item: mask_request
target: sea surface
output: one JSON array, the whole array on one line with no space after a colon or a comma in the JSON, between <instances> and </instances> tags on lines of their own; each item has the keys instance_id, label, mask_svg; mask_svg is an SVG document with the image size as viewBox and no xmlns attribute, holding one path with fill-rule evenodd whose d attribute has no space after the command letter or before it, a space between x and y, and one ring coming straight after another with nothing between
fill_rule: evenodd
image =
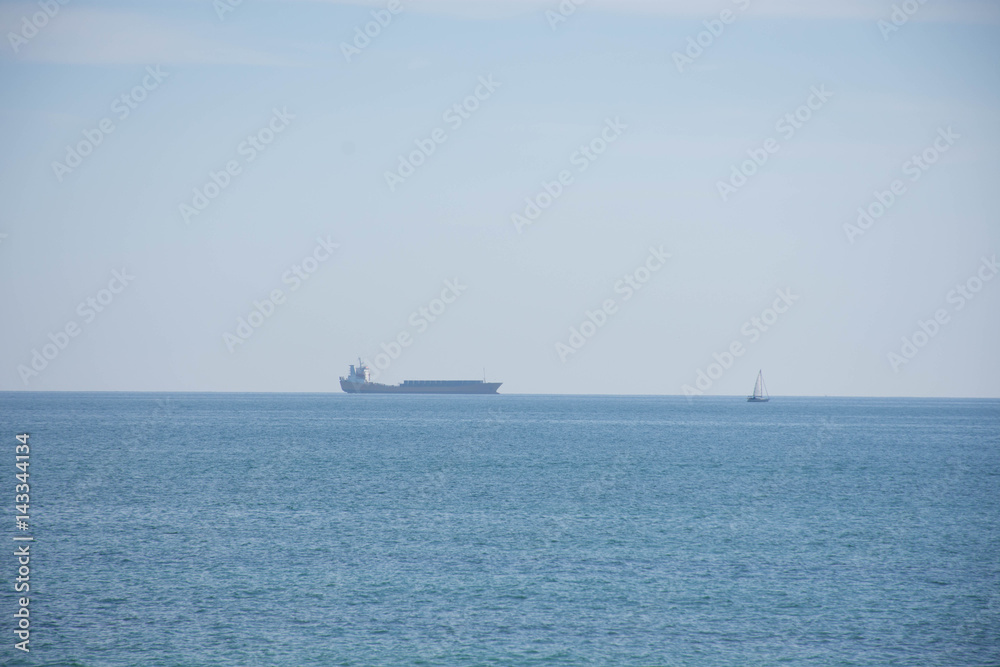
<instances>
[{"instance_id":1,"label":"sea surface","mask_svg":"<svg viewBox=\"0 0 1000 667\"><path fill-rule=\"evenodd\" d=\"M774 398L769 404L749 404L740 398L609 397L2 393L0 397L0 492L8 547L0 555L0 665L102 666L551 665L908 665L923 666L1000 665L1000 400ZM14 650L14 502L14 435L30 432L31 653Z\"/></svg>"}]
</instances>

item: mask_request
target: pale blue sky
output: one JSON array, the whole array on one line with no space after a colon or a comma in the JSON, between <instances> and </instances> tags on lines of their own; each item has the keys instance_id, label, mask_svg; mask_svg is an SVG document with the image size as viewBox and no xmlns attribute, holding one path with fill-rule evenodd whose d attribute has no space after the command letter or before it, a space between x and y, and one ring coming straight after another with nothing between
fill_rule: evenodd
<instances>
[{"instance_id":1,"label":"pale blue sky","mask_svg":"<svg viewBox=\"0 0 1000 667\"><path fill-rule=\"evenodd\" d=\"M948 292L973 277L1000 248L996 195L1000 171L1000 10L996 2L928 2L885 40L877 21L890 19L893 2L751 2L744 12L733 2L588 1L553 31L545 15L558 1L413 0L349 63L340 50L384 3L246 0L220 20L210 0L130 3L72 1L15 50L8 35L39 10L37 3L0 3L0 133L0 266L6 322L0 333L0 390L339 391L337 379L360 354L373 361L381 346L406 331L414 341L380 375L380 380L478 378L483 369L509 393L678 394L736 340L746 351L704 393L745 395L761 367L775 395L1000 396L1000 280L989 281L962 308ZM224 336L275 288L287 298L267 321L231 353ZM232 159L241 170L203 212L186 224L178 208ZM438 127L448 139L392 193L384 175ZM510 219L565 169L573 180L534 224L519 233ZM682 74L671 57L726 8L736 17ZM739 190L722 201L716 184L772 137L780 147ZM906 188L881 219L850 244L843 228L898 179ZM606 324L564 363L556 346L609 298L616 304ZM107 117L115 129L60 182L52 166ZM888 357L941 308L947 320L908 363L893 368ZM615 283L645 263L652 245L672 256L628 301ZM316 249L320 237L340 246L297 290L284 274ZM916 182L903 167L948 128L958 136ZM772 305L780 288L799 297L756 341L742 327ZM274 108L295 116L250 163L240 144L273 121ZM457 129L442 116L490 77L499 85ZM790 138L775 126L823 86L832 94ZM80 330L35 376L18 370L71 322ZM77 305L98 294L124 266L136 278L94 317ZM609 118L628 127L581 173L578 148L600 136ZM156 65L167 76L124 119L112 102L141 84ZM418 314L455 278L468 289L424 330Z\"/></svg>"}]
</instances>

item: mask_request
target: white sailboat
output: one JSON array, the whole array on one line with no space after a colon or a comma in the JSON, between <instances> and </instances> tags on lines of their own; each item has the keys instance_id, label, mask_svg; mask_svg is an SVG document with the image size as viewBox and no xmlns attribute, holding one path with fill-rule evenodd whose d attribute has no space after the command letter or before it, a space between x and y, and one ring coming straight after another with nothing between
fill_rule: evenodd
<instances>
[{"instance_id":1,"label":"white sailboat","mask_svg":"<svg viewBox=\"0 0 1000 667\"><path fill-rule=\"evenodd\" d=\"M759 371L753 393L753 395L747 398L747 402L766 402L770 400L765 387L762 375L762 371Z\"/></svg>"}]
</instances>

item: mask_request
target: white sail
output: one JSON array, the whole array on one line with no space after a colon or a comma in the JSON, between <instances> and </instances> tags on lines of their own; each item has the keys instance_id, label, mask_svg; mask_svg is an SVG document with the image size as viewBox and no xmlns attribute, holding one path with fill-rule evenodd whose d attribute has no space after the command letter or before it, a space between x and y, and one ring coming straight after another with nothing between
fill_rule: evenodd
<instances>
[{"instance_id":1,"label":"white sail","mask_svg":"<svg viewBox=\"0 0 1000 667\"><path fill-rule=\"evenodd\" d=\"M762 375L762 371L759 371L757 379L754 387L753 394L748 400L759 402L764 402L768 400L767 392L764 383Z\"/></svg>"}]
</instances>

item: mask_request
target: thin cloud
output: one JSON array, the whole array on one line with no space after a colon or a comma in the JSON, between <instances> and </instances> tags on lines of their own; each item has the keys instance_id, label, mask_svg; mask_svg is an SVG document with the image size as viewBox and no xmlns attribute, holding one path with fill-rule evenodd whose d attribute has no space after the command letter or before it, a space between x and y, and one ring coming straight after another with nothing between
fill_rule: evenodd
<instances>
[{"instance_id":1,"label":"thin cloud","mask_svg":"<svg viewBox=\"0 0 1000 667\"><path fill-rule=\"evenodd\" d=\"M750 0L745 16L767 18L870 20L888 19L893 10L893 1L873 2L869 0ZM399 0L406 11L425 13L437 13L476 18L499 18L559 9L560 0ZM681 18L710 18L724 9L735 7L734 3L724 1L708 2L701 0L587 0L576 7L578 12L595 11L622 14L637 14ZM992 0L951 0L947 2L921 4L920 8L912 18L917 21L966 22L1000 23L1000 4ZM387 0L268 0L290 4L307 2L380 8L386 6ZM740 6L747 5L741 0Z\"/></svg>"},{"instance_id":2,"label":"thin cloud","mask_svg":"<svg viewBox=\"0 0 1000 667\"><path fill-rule=\"evenodd\" d=\"M217 27L212 21L183 23L138 12L69 5L60 7L59 13L25 43L19 44L16 53L11 46L8 33L19 33L23 17L38 13L38 6L30 3L13 3L0 6L0 19L5 43L0 50L0 61L90 65L163 64L228 64L286 66L298 64L291 59L279 57L269 53L232 44L211 34Z\"/></svg>"},{"instance_id":3,"label":"thin cloud","mask_svg":"<svg viewBox=\"0 0 1000 667\"><path fill-rule=\"evenodd\" d=\"M23 19L39 12L37 3L17 2L0 4L0 32L7 43L0 47L0 62L26 62L87 65L182 64L230 64L268 66L302 66L310 60L310 49L279 40L272 45L242 45L229 39L250 43L235 25L221 23L208 2L183 2L188 8L201 7L206 11L185 18L166 18L143 8L124 9L95 5L60 5L60 11L33 37L13 50L8 35L19 32ZM746 0L750 3L743 20L767 18L864 20L873 22L889 18L894 3L888 1L873 3L869 0ZM558 11L560 0L400 0L405 11L446 15L476 19L506 18L535 13L541 22L545 10ZM653 16L683 19L708 19L737 4L723 0L707 4L702 0L588 0L575 11ZM925 22L1000 23L1000 3L987 0L956 0L921 5L911 20ZM388 0L256 0L289 6L306 3L378 8L386 7ZM243 4L236 11L252 11L248 2Z\"/></svg>"}]
</instances>

